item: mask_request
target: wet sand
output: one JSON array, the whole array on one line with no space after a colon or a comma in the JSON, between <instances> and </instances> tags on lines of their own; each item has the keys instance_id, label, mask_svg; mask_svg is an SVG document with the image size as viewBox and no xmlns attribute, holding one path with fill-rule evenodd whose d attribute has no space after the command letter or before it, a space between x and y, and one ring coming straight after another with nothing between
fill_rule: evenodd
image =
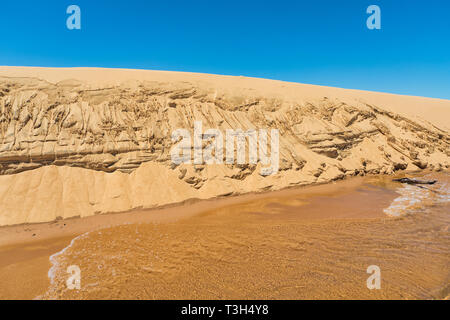
<instances>
[{"instance_id":1,"label":"wet sand","mask_svg":"<svg viewBox=\"0 0 450 320\"><path fill-rule=\"evenodd\" d=\"M388 217L384 212L399 195L396 191L402 185L390 182L392 176L355 178L330 184L192 203L155 210L136 210L132 212L58 221L51 223L0 228L0 299L60 298L93 299L117 299L126 298L149 299L215 298L222 299L329 299L377 299L406 298L415 299L444 298L449 294L449 204L430 201L399 217ZM80 267L82 274L82 290L66 290L67 266L76 264ZM380 266L382 274L382 290L368 290L366 286L367 267L373 264ZM48 271L51 266L49 256L68 246L72 239L86 232L90 233L74 242L63 255L57 257L57 266L53 285L49 287ZM448 174L428 174L448 182Z\"/></svg>"}]
</instances>

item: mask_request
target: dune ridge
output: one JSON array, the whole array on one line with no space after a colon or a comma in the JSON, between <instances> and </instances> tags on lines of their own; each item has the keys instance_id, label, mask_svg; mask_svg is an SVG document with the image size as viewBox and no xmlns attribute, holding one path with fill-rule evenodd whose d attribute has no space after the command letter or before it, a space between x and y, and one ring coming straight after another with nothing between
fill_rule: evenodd
<instances>
[{"instance_id":1,"label":"dune ridge","mask_svg":"<svg viewBox=\"0 0 450 320\"><path fill-rule=\"evenodd\" d=\"M0 225L51 221L56 219L124 211L139 207L148 208L175 203L194 198L203 199L234 194L282 189L286 187L331 181L349 176L369 174L391 174L399 170L448 170L450 163L450 101L307 85L252 78L156 71L76 68L68 69L0 67ZM278 129L280 133L280 171L273 176L261 176L260 171L261 164L253 165L174 165L170 159L171 133L177 128L192 130L195 121L202 121L204 129Z\"/></svg>"}]
</instances>

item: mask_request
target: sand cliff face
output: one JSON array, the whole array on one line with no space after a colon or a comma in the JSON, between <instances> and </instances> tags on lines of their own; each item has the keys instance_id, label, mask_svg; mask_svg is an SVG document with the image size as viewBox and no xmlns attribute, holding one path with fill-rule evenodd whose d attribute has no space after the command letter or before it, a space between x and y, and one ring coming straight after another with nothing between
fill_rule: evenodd
<instances>
[{"instance_id":1,"label":"sand cliff face","mask_svg":"<svg viewBox=\"0 0 450 320\"><path fill-rule=\"evenodd\" d=\"M139 207L154 207L196 198L205 198L256 191L281 189L290 186L330 181L348 176L370 173L387 174L406 169L448 170L450 163L450 139L449 135L450 101L380 94L238 77L225 77L191 74L116 70L9 68L2 67L0 71L0 225L50 221L58 217L86 216L98 213L117 212ZM260 175L261 165L240 165L172 164L170 151L174 144L170 136L175 129L184 128L193 131L194 121L201 121L204 129L278 129L280 134L278 173L270 176Z\"/></svg>"}]
</instances>

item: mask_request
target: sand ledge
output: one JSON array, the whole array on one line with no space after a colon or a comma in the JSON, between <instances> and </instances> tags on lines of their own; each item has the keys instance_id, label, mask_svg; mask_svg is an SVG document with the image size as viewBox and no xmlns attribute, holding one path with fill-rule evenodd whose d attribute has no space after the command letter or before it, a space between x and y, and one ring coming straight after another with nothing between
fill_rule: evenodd
<instances>
[{"instance_id":1,"label":"sand ledge","mask_svg":"<svg viewBox=\"0 0 450 320\"><path fill-rule=\"evenodd\" d=\"M450 114L450 101L330 88L251 78L168 72L98 69L61 69L0 67L0 107L2 114L0 125L0 226L51 221L59 218L84 217L102 213L127 211L134 208L151 208L182 202L188 199L207 199L226 194L242 194L332 181L360 174L391 174L397 171L422 169L445 170L449 168L450 137L448 133ZM233 129L276 129L280 131L280 170L276 175L265 177L260 175L261 165L173 165L170 158L171 132L177 128L192 129L194 121L202 121L204 128Z\"/></svg>"}]
</instances>

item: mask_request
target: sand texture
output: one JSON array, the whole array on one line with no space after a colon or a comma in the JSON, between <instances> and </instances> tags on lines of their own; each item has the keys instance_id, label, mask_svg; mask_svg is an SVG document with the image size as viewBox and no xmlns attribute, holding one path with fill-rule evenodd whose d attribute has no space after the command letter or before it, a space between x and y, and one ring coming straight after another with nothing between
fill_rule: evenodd
<instances>
[{"instance_id":1,"label":"sand texture","mask_svg":"<svg viewBox=\"0 0 450 320\"><path fill-rule=\"evenodd\" d=\"M287 187L332 181L349 176L369 174L390 174L400 170L448 170L450 165L450 101L316 86L249 78L186 73L107 69L67 69L0 67L0 225L45 222L57 219L162 206L196 198L205 199L228 195L282 189ZM261 165L204 165L172 164L170 153L173 143L170 136L175 129L184 128L193 131L194 121L201 121L204 129L278 129L280 134L280 168L277 174L265 177L260 174Z\"/></svg>"}]
</instances>

